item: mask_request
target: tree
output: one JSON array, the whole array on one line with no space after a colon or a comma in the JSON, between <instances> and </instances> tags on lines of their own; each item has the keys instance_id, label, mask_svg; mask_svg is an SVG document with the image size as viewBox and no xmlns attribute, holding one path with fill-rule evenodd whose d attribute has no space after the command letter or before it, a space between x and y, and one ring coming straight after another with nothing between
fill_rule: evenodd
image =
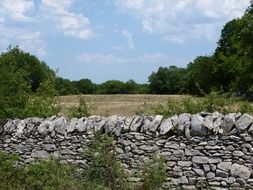
<instances>
[{"instance_id":1,"label":"tree","mask_svg":"<svg viewBox=\"0 0 253 190\"><path fill-rule=\"evenodd\" d=\"M82 79L78 81L74 81L72 82L75 88L77 89L78 93L85 94L91 94L95 93L96 89L96 85L92 83L93 82L89 79Z\"/></svg>"},{"instance_id":2,"label":"tree","mask_svg":"<svg viewBox=\"0 0 253 190\"><path fill-rule=\"evenodd\" d=\"M149 77L149 79L150 85L149 85L151 93L162 94L172 94L181 93L182 89L183 91L183 86L185 73L185 69L176 67L177 66L169 66L171 67L167 68L160 67L156 73L154 71Z\"/></svg>"},{"instance_id":3,"label":"tree","mask_svg":"<svg viewBox=\"0 0 253 190\"><path fill-rule=\"evenodd\" d=\"M189 93L194 94L208 93L212 90L213 84L212 82L213 78L213 58L209 56L199 56L192 62L187 66L187 88Z\"/></svg>"}]
</instances>

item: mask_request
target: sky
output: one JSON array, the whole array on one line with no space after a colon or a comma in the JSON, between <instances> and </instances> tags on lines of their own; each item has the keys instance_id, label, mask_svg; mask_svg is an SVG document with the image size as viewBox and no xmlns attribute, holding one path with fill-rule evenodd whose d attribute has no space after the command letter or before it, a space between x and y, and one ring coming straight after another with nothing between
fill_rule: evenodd
<instances>
[{"instance_id":1,"label":"sky","mask_svg":"<svg viewBox=\"0 0 253 190\"><path fill-rule=\"evenodd\" d=\"M0 0L0 51L4 52L9 45L14 46L18 45L21 49L35 55L41 60L45 61L52 69L57 70L59 76L73 80L88 78L98 84L112 79L125 81L132 79L139 83L147 83L149 75L160 67L167 67L174 65L181 67L185 67L198 56L205 55L211 55L216 48L222 27L230 20L242 16L249 5L251 0Z\"/></svg>"}]
</instances>

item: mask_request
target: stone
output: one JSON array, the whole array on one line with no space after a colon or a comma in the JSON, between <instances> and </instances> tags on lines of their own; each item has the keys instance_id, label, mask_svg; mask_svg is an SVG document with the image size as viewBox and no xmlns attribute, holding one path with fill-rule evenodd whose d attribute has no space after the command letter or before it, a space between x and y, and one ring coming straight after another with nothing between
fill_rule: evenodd
<instances>
[{"instance_id":1,"label":"stone","mask_svg":"<svg viewBox=\"0 0 253 190\"><path fill-rule=\"evenodd\" d=\"M203 117L202 117L198 114L194 115L192 115L191 120L191 136L206 136L208 131L206 127L205 129L203 126L204 121Z\"/></svg>"},{"instance_id":2,"label":"stone","mask_svg":"<svg viewBox=\"0 0 253 190\"><path fill-rule=\"evenodd\" d=\"M121 135L121 131L123 130L124 121L121 119L117 121L116 126L113 130L112 133L113 134L118 137Z\"/></svg>"},{"instance_id":3,"label":"stone","mask_svg":"<svg viewBox=\"0 0 253 190\"><path fill-rule=\"evenodd\" d=\"M221 171L222 170L226 172L229 172L231 168L232 164L232 162L221 162L217 165L217 169L218 167Z\"/></svg>"},{"instance_id":4,"label":"stone","mask_svg":"<svg viewBox=\"0 0 253 190\"><path fill-rule=\"evenodd\" d=\"M131 123L130 127L130 131L135 132L139 132L141 128L142 122L143 124L143 118L139 116L135 116L132 123Z\"/></svg>"},{"instance_id":5,"label":"stone","mask_svg":"<svg viewBox=\"0 0 253 190\"><path fill-rule=\"evenodd\" d=\"M236 114L237 113L228 113L230 114L226 114L224 118L224 132L225 134L229 134L229 132L230 132L232 128L235 124L236 118L235 120Z\"/></svg>"},{"instance_id":6,"label":"stone","mask_svg":"<svg viewBox=\"0 0 253 190\"><path fill-rule=\"evenodd\" d=\"M216 171L216 176L218 177L227 178L228 177L228 173L222 170L218 169Z\"/></svg>"},{"instance_id":7,"label":"stone","mask_svg":"<svg viewBox=\"0 0 253 190\"><path fill-rule=\"evenodd\" d=\"M192 162L199 164L205 164L209 163L209 158L204 156L193 156L192 158Z\"/></svg>"},{"instance_id":8,"label":"stone","mask_svg":"<svg viewBox=\"0 0 253 190\"><path fill-rule=\"evenodd\" d=\"M179 184L188 184L189 182L186 176L183 176L179 178Z\"/></svg>"},{"instance_id":9,"label":"stone","mask_svg":"<svg viewBox=\"0 0 253 190\"><path fill-rule=\"evenodd\" d=\"M86 123L87 123L85 118L79 118L75 126L75 129L79 132L81 133L87 130L87 128Z\"/></svg>"},{"instance_id":10,"label":"stone","mask_svg":"<svg viewBox=\"0 0 253 190\"><path fill-rule=\"evenodd\" d=\"M107 121L104 127L106 135L107 134L109 134L113 131L116 126L118 122L118 116L116 115L112 115L114 116L110 116Z\"/></svg>"},{"instance_id":11,"label":"stone","mask_svg":"<svg viewBox=\"0 0 253 190\"><path fill-rule=\"evenodd\" d=\"M251 170L247 167L243 165L240 165L235 163L235 165L234 163L231 167L231 175L234 177L239 177L246 180L249 179L249 178L251 174Z\"/></svg>"},{"instance_id":12,"label":"stone","mask_svg":"<svg viewBox=\"0 0 253 190\"><path fill-rule=\"evenodd\" d=\"M34 151L31 153L31 157L33 158L44 159L48 159L50 156L47 152L42 150L43 151Z\"/></svg>"},{"instance_id":13,"label":"stone","mask_svg":"<svg viewBox=\"0 0 253 190\"><path fill-rule=\"evenodd\" d=\"M204 171L201 169L193 168L193 171L201 177L204 177L205 175Z\"/></svg>"},{"instance_id":14,"label":"stone","mask_svg":"<svg viewBox=\"0 0 253 190\"><path fill-rule=\"evenodd\" d=\"M211 129L212 131L214 127L213 122L213 117L212 116L208 116L204 118L203 127L204 127L211 131Z\"/></svg>"},{"instance_id":15,"label":"stone","mask_svg":"<svg viewBox=\"0 0 253 190\"><path fill-rule=\"evenodd\" d=\"M209 180L214 178L215 177L215 173L212 172L208 172L206 176L207 179Z\"/></svg>"},{"instance_id":16,"label":"stone","mask_svg":"<svg viewBox=\"0 0 253 190\"><path fill-rule=\"evenodd\" d=\"M172 128L173 130L173 126L174 127L172 123L171 118L166 119L164 122L163 121L160 127L160 134L163 135L167 134Z\"/></svg>"},{"instance_id":17,"label":"stone","mask_svg":"<svg viewBox=\"0 0 253 190\"><path fill-rule=\"evenodd\" d=\"M248 131L251 135L253 132L253 125L252 123L248 130Z\"/></svg>"},{"instance_id":18,"label":"stone","mask_svg":"<svg viewBox=\"0 0 253 190\"><path fill-rule=\"evenodd\" d=\"M53 144L44 144L43 147L46 151L53 151L57 150L56 146Z\"/></svg>"},{"instance_id":19,"label":"stone","mask_svg":"<svg viewBox=\"0 0 253 190\"><path fill-rule=\"evenodd\" d=\"M245 131L253 122L253 117L250 115L246 113L244 114L237 120L235 126L236 124L236 128L240 131Z\"/></svg>"},{"instance_id":20,"label":"stone","mask_svg":"<svg viewBox=\"0 0 253 190\"><path fill-rule=\"evenodd\" d=\"M189 167L193 164L192 163L191 161L178 161L177 164L178 165L182 167Z\"/></svg>"},{"instance_id":21,"label":"stone","mask_svg":"<svg viewBox=\"0 0 253 190\"><path fill-rule=\"evenodd\" d=\"M156 115L153 120L150 124L149 126L149 130L152 132L156 132L156 131L160 125L162 121L163 117L162 115Z\"/></svg>"},{"instance_id":22,"label":"stone","mask_svg":"<svg viewBox=\"0 0 253 190\"><path fill-rule=\"evenodd\" d=\"M244 155L245 154L241 151L233 151L233 156L240 157Z\"/></svg>"},{"instance_id":23,"label":"stone","mask_svg":"<svg viewBox=\"0 0 253 190\"><path fill-rule=\"evenodd\" d=\"M66 118L62 117L61 117L57 119L52 122L52 125L54 125L54 130L58 133L62 135L64 135L66 132L67 121Z\"/></svg>"}]
</instances>

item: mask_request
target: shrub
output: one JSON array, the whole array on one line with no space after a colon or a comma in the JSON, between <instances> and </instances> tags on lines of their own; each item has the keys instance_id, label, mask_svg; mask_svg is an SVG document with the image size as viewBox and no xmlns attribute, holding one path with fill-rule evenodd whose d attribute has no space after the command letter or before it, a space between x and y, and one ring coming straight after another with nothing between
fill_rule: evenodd
<instances>
[{"instance_id":1,"label":"shrub","mask_svg":"<svg viewBox=\"0 0 253 190\"><path fill-rule=\"evenodd\" d=\"M150 160L145 162L144 165L142 180L143 180L143 189L148 190L158 190L162 188L162 185L163 183L166 179L166 174L165 159L162 157L158 157L160 158L154 158Z\"/></svg>"},{"instance_id":2,"label":"shrub","mask_svg":"<svg viewBox=\"0 0 253 190\"><path fill-rule=\"evenodd\" d=\"M3 189L10 190L15 189L19 189L21 185L21 178L22 170L17 167L16 164L18 157L14 155L12 155L2 152L0 152L0 187Z\"/></svg>"},{"instance_id":3,"label":"shrub","mask_svg":"<svg viewBox=\"0 0 253 190\"><path fill-rule=\"evenodd\" d=\"M68 110L68 116L71 117L76 117L78 118L90 116L90 107L85 99L86 98L80 97L79 100L79 105L77 107L73 107Z\"/></svg>"},{"instance_id":4,"label":"shrub","mask_svg":"<svg viewBox=\"0 0 253 190\"><path fill-rule=\"evenodd\" d=\"M167 116L171 116L175 114L188 113L192 113L190 114L197 113L203 111L212 112L216 111L224 113L232 112L253 113L253 108L251 104L249 102L234 98L227 97L224 95L215 92L211 92L211 93L202 98L186 98L180 101L170 100L169 99L166 105L160 105L155 108L155 113Z\"/></svg>"},{"instance_id":5,"label":"shrub","mask_svg":"<svg viewBox=\"0 0 253 190\"><path fill-rule=\"evenodd\" d=\"M38 163L28 165L25 169L24 184L25 189L47 190L76 190L83 189L81 182L75 179L74 178L73 176L76 171L74 167L70 165L60 163L60 160L51 158L53 159L49 160L45 160L37 162Z\"/></svg>"},{"instance_id":6,"label":"shrub","mask_svg":"<svg viewBox=\"0 0 253 190\"><path fill-rule=\"evenodd\" d=\"M106 134L102 134L98 132L98 133L95 134L94 138L91 142L89 147L85 152L85 153L89 158L91 162L88 169L86 170L84 175L87 181L93 182L93 184L104 186L113 190L120 189L127 189L126 176L124 169L121 165L119 161L117 160L113 145L113 141L111 137L110 137Z\"/></svg>"}]
</instances>

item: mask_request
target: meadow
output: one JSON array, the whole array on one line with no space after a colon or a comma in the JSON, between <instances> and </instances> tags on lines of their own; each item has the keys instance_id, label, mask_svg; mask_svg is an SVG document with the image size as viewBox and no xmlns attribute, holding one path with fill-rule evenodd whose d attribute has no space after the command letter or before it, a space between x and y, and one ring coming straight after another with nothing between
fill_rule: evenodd
<instances>
[{"instance_id":1,"label":"meadow","mask_svg":"<svg viewBox=\"0 0 253 190\"><path fill-rule=\"evenodd\" d=\"M152 115L156 114L154 108L160 105L165 105L170 100L180 101L181 100L190 97L186 95L152 95L148 94L142 95L128 95L118 94L116 95L78 95L60 96L59 99L60 106L63 108L62 113L66 113L66 110L71 107L79 105L79 100L81 97L84 98L89 106L89 110L91 115L99 115L108 116L112 115L131 116L137 114L141 114Z\"/></svg>"}]
</instances>

